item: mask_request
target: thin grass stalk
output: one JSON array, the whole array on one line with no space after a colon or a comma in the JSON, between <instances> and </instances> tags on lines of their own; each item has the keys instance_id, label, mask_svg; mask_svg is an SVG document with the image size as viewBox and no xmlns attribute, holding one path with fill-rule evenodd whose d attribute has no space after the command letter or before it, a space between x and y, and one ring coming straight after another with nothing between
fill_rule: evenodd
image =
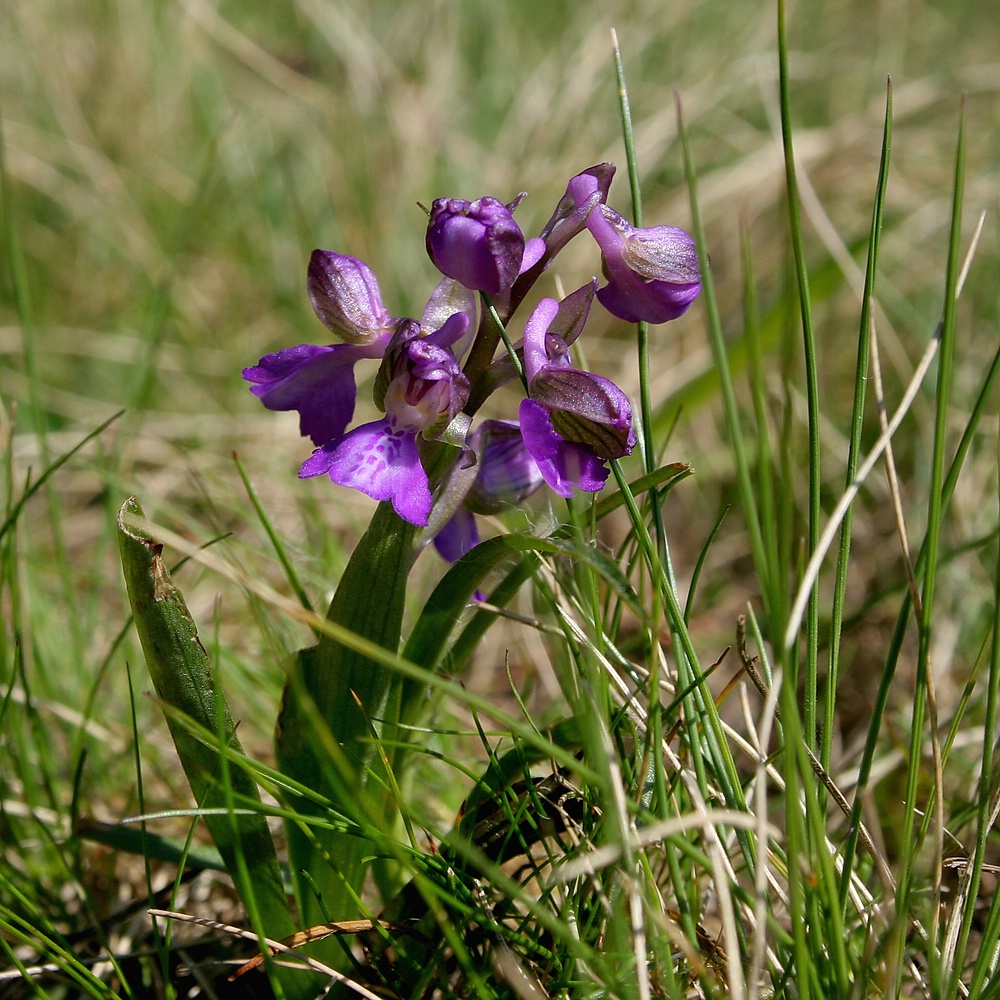
<instances>
[{"instance_id":1,"label":"thin grass stalk","mask_svg":"<svg viewBox=\"0 0 1000 1000\"><path fill-rule=\"evenodd\" d=\"M129 705L132 727L133 755L136 778L136 793L138 809L141 815L146 813L145 793L137 716L131 666L126 662L126 672L128 684ZM169 942L161 931L158 923L154 918L151 923L163 983L167 985L167 995L172 998L175 993L169 973ZM139 830L143 848L142 852L147 896L150 908L155 905L155 895L152 883L152 870L150 854L147 843L148 830L145 818L140 821ZM178 877L182 874L179 868ZM169 924L166 933L169 934Z\"/></svg>"},{"instance_id":2,"label":"thin grass stalk","mask_svg":"<svg viewBox=\"0 0 1000 1000\"><path fill-rule=\"evenodd\" d=\"M679 96L675 93L675 106L694 236L702 281L701 292L706 312L707 328L714 366L718 376L722 393L727 428L731 444L744 519L749 536L755 570L760 582L765 613L773 624L778 603L775 590L776 572L763 536L736 397L707 248L706 234L698 200L697 178Z\"/></svg>"},{"instance_id":3,"label":"thin grass stalk","mask_svg":"<svg viewBox=\"0 0 1000 1000\"><path fill-rule=\"evenodd\" d=\"M762 332L755 288L756 281L749 235L744 224L741 228L740 245L743 286L742 290L744 335L747 361L747 380L753 408L756 432L756 483L750 494L759 498L759 523L762 542L766 552L774 554L775 560L780 552L774 482L773 449L771 439L771 426L767 410L768 390L764 374ZM781 601L780 607L771 607L771 613L778 616L778 621L784 621L785 602Z\"/></svg>"},{"instance_id":4,"label":"thin grass stalk","mask_svg":"<svg viewBox=\"0 0 1000 1000\"><path fill-rule=\"evenodd\" d=\"M704 683L695 683L700 671L698 657L687 629L677 595L668 577L660 571L657 554L645 525L641 520L636 503L619 462L614 460L610 464L634 523L639 529L638 536L653 577L659 581L671 632L674 637L679 680L682 687L692 686L688 708L684 715L684 728L697 778L699 790L704 798L711 799L705 762L711 761L713 776L723 794L727 806L742 811L747 809L742 787L728 741L723 730L714 699ZM746 830L740 829L735 832L749 869L753 871L756 863L754 845Z\"/></svg>"},{"instance_id":5,"label":"thin grass stalk","mask_svg":"<svg viewBox=\"0 0 1000 1000\"><path fill-rule=\"evenodd\" d=\"M220 753L218 780L223 792L223 801L228 816L233 843L236 871L230 873L240 890L240 895L251 928L256 935L263 955L265 969L276 1000L285 1000L284 986L296 973L278 969L270 950L262 945L267 939L267 931L254 889L254 883L245 853L239 825L236 818L237 805L231 778L231 762L226 755ZM215 698L216 740L220 746L227 742L226 723L226 705L222 687L217 678L213 686ZM216 637L218 634L218 616L216 626ZM216 655L218 652L218 641L216 641Z\"/></svg>"},{"instance_id":6,"label":"thin grass stalk","mask_svg":"<svg viewBox=\"0 0 1000 1000\"><path fill-rule=\"evenodd\" d=\"M642 196L627 83L617 34L612 28L612 40L623 138L632 204L633 223L637 228L642 226L643 219ZM652 411L649 347L649 324L643 320L636 324L643 471L648 474L655 470L657 459ZM646 635L646 659L649 675L647 680L649 705L659 705L660 658L657 647L663 612L660 588L651 577L651 608L645 625ZM664 525L660 490L654 486L649 491L647 502L662 564L666 567L672 587L674 585L667 537Z\"/></svg>"},{"instance_id":7,"label":"thin grass stalk","mask_svg":"<svg viewBox=\"0 0 1000 1000\"><path fill-rule=\"evenodd\" d=\"M892 85L888 81L881 155L869 237L862 305L859 323L858 344L849 449L845 475L845 489L849 488L856 476L861 448L870 352L872 315L874 306L880 239L888 180L892 135ZM830 630L830 644L824 702L823 728L819 760L825 769L830 770L831 749L835 723L840 650L852 534L853 505L845 515L840 532L840 542L835 573Z\"/></svg>"},{"instance_id":8,"label":"thin grass stalk","mask_svg":"<svg viewBox=\"0 0 1000 1000\"><path fill-rule=\"evenodd\" d=\"M4 933L0 935L0 944L12 966L20 973L23 982L27 982L36 995L44 1000L51 1000L51 993L42 989L35 979L46 969L26 965L17 955L12 943L17 942L34 949L46 958L61 973L78 984L85 995L93 997L115 997L110 988L94 976L84 963L80 961L70 949L63 946L55 936L49 938L42 934L37 927L5 906L0 905L0 928ZM30 909L44 922L42 915L34 906ZM28 904L27 900L21 895L21 902ZM8 884L6 889L14 889Z\"/></svg>"},{"instance_id":9,"label":"thin grass stalk","mask_svg":"<svg viewBox=\"0 0 1000 1000\"><path fill-rule=\"evenodd\" d=\"M638 228L642 227L643 221L642 198L629 97L623 62L616 31L611 29L621 121L632 207L633 224ZM642 453L644 472L649 473L655 468L656 454L653 433L649 352L649 324L641 320L637 325L637 346L642 432ZM662 524L658 515L660 506L656 501L657 491L650 491L650 503L656 519L656 533L658 538L663 539Z\"/></svg>"},{"instance_id":10,"label":"thin grass stalk","mask_svg":"<svg viewBox=\"0 0 1000 1000\"><path fill-rule=\"evenodd\" d=\"M782 676L776 680L780 684L779 701L781 706L783 742L784 809L786 844L786 862L789 902L789 918L793 943L793 957L786 966L785 975L794 981L800 1000L811 1000L813 993L809 971L812 964L808 938L807 890L804 870L807 853L807 838L801 806L802 786L795 741L801 738L798 720L798 708L790 678Z\"/></svg>"},{"instance_id":11,"label":"thin grass stalk","mask_svg":"<svg viewBox=\"0 0 1000 1000\"><path fill-rule=\"evenodd\" d=\"M684 608L684 621L687 626L690 622L690 618L697 593L697 586L711 547L721 528L730 508L727 506L716 520L706 540L700 550L691 574L688 593Z\"/></svg>"},{"instance_id":12,"label":"thin grass stalk","mask_svg":"<svg viewBox=\"0 0 1000 1000\"><path fill-rule=\"evenodd\" d=\"M998 960L1000 960L1000 895L995 893L980 941L980 945L970 979L967 995L977 998L994 998L1000 995L1000 973L998 973Z\"/></svg>"},{"instance_id":13,"label":"thin grass stalk","mask_svg":"<svg viewBox=\"0 0 1000 1000\"><path fill-rule=\"evenodd\" d=\"M115 952L100 920L97 906L93 898L74 872L65 852L66 846L62 838L57 837L40 818L35 817L35 823L43 838L43 842L51 848L53 857L57 859L63 873L63 880L73 891L89 921L95 929L98 941L107 954L107 961L121 982L123 994L131 1000L137 1000L136 994L132 986L127 981L118 956Z\"/></svg>"},{"instance_id":14,"label":"thin grass stalk","mask_svg":"<svg viewBox=\"0 0 1000 1000\"><path fill-rule=\"evenodd\" d=\"M809 464L807 547L809 552L814 551L819 540L820 530L821 456L818 377L809 283L800 213L790 106L791 101L788 68L788 44L784 0L778 0L778 31L779 99L791 243L797 283L805 367ZM815 747L817 734L816 704L817 700L818 648L818 587L814 586L811 591L807 616L806 659L803 721L804 737L810 748ZM792 670L793 686L798 682L798 670Z\"/></svg>"},{"instance_id":15,"label":"thin grass stalk","mask_svg":"<svg viewBox=\"0 0 1000 1000\"><path fill-rule=\"evenodd\" d=\"M290 588L305 609L312 611L312 605L285 546L266 511L240 457L234 451L233 461L258 520L264 530L279 561Z\"/></svg>"},{"instance_id":16,"label":"thin grass stalk","mask_svg":"<svg viewBox=\"0 0 1000 1000\"><path fill-rule=\"evenodd\" d=\"M980 885L988 839L993 827L992 814L994 791L994 758L1000 690L1000 550L995 559L994 595L991 651L983 733L983 747L977 800L976 837L970 868L966 901L959 930L958 941L946 995L956 996L963 969ZM1000 910L995 897L988 920L983 942L973 968L970 984L970 994L976 996L982 990L990 963L983 961L983 956L993 952L1000 929ZM1000 438L998 438L997 462L998 466L998 500L1000 500Z\"/></svg>"},{"instance_id":17,"label":"thin grass stalk","mask_svg":"<svg viewBox=\"0 0 1000 1000\"><path fill-rule=\"evenodd\" d=\"M896 912L901 918L909 913L909 896L919 844L913 841L919 778L921 773L924 719L928 696L931 643L940 531L944 508L942 489L944 481L944 456L947 439L949 405L952 386L958 279L960 260L961 211L964 188L965 126L965 103L963 99L956 152L951 223L945 286L936 398L935 425L925 545L927 552L926 568L923 579L919 625L919 641L913 697L913 708L901 840L903 846L896 900ZM891 996L899 996L906 937L901 935L897 945L896 977Z\"/></svg>"},{"instance_id":18,"label":"thin grass stalk","mask_svg":"<svg viewBox=\"0 0 1000 1000\"><path fill-rule=\"evenodd\" d=\"M845 845L841 887L842 902L846 900L846 893L856 854L863 794L869 783L880 731L896 666L913 604L911 591L905 587L893 634L887 651L885 665L874 701L869 728L859 765L859 774L855 792L855 802L847 840ZM950 503L965 461L1000 374L1000 350L993 358L967 420L943 485L942 495L945 508ZM914 566L914 576L919 582L922 578L927 557L926 538L921 544ZM934 335L935 340L941 336L940 324Z\"/></svg>"}]
</instances>

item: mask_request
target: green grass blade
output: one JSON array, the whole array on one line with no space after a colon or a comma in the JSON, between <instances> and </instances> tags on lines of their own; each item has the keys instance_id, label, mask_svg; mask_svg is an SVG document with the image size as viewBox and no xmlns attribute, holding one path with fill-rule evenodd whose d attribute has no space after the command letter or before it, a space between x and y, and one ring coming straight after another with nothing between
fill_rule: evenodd
<instances>
[{"instance_id":1,"label":"green grass blade","mask_svg":"<svg viewBox=\"0 0 1000 1000\"><path fill-rule=\"evenodd\" d=\"M961 214L964 189L965 133L965 107L963 102L956 152L951 224L945 286L935 410L935 428L925 541L927 556L921 596L918 652L901 839L903 845L896 899L897 914L907 914L915 862L921 844L914 839L918 789L922 773L925 713L928 705L929 661L933 629L934 597L937 577L939 542L943 513L944 464L953 373L958 278L960 263ZM898 945L896 984L891 996L899 995L905 942L901 935ZM937 955L931 954L928 958L933 972ZM932 712L932 725L936 725L936 712ZM936 949L937 942L931 941L931 949Z\"/></svg>"},{"instance_id":2,"label":"green grass blade","mask_svg":"<svg viewBox=\"0 0 1000 1000\"><path fill-rule=\"evenodd\" d=\"M747 451L729 362L729 356L708 253L707 240L698 199L697 176L679 99L677 103L678 132L682 147L685 175L689 196L693 235L696 243L702 283L702 294L707 321L707 327L713 362L713 376L718 379L722 394L727 430L731 442L742 511L749 537L755 568L760 580L766 615L773 624L774 609L771 556L764 542Z\"/></svg>"},{"instance_id":3,"label":"green grass blade","mask_svg":"<svg viewBox=\"0 0 1000 1000\"><path fill-rule=\"evenodd\" d=\"M311 611L312 607L304 587L301 582L284 544L267 514L239 456L234 453L233 459L247 495L283 569L288 584L304 608Z\"/></svg>"},{"instance_id":4,"label":"green grass blade","mask_svg":"<svg viewBox=\"0 0 1000 1000\"><path fill-rule=\"evenodd\" d=\"M994 750L1000 701L1000 553L996 553L995 565L991 646L983 726L983 751L978 787L975 843L967 876L963 880L965 899L946 996L957 996L958 984L964 966L972 925L976 912L988 841L994 826L992 811L994 803ZM1000 916L995 896L970 981L970 996L979 996L990 966L983 956L993 954L996 942L1000 936Z\"/></svg>"},{"instance_id":5,"label":"green grass blade","mask_svg":"<svg viewBox=\"0 0 1000 1000\"><path fill-rule=\"evenodd\" d=\"M850 487L856 477L861 448L870 348L870 333L872 324L879 249L888 179L892 136L892 87L888 82L880 164L870 230L863 296L860 318L849 450L845 475L845 489ZM835 577L830 629L830 645L824 703L823 732L820 759L825 768L830 768L831 746L834 731L840 646L850 556L853 509L848 509L842 524Z\"/></svg>"},{"instance_id":6,"label":"green grass blade","mask_svg":"<svg viewBox=\"0 0 1000 1000\"><path fill-rule=\"evenodd\" d=\"M820 539L821 446L819 431L819 403L818 372L808 270L806 264L794 151L788 59L788 45L784 0L778 0L778 32L779 100L790 233L797 285L805 366L809 465L809 486L807 546L809 552L814 551ZM818 588L812 587L807 618L806 656L803 722L803 736L811 748L815 746L817 731L816 713L818 656ZM798 681L792 658L792 682Z\"/></svg>"}]
</instances>

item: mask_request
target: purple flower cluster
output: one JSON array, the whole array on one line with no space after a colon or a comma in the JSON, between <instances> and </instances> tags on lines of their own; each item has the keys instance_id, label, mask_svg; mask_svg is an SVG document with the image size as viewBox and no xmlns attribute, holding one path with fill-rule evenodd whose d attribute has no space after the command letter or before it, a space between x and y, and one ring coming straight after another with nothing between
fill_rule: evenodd
<instances>
[{"instance_id":1,"label":"purple flower cluster","mask_svg":"<svg viewBox=\"0 0 1000 1000\"><path fill-rule=\"evenodd\" d=\"M601 489L609 473L607 462L629 453L636 442L629 399L611 380L572 366L569 347L583 330L594 298L613 315L630 322L662 323L681 315L701 291L697 255L690 235L674 227L635 228L606 204L615 166L605 163L576 174L539 237L527 240L512 215L523 195L507 205L487 196L473 202L442 198L432 204L426 236L427 253L444 277L430 296L420 320L392 317L384 305L376 277L362 260L324 250L313 251L308 270L308 293L317 317L341 342L326 346L300 345L270 354L242 372L252 391L269 410L298 410L301 432L317 446L299 472L305 478L323 475L380 501L389 500L401 518L428 529L445 559L456 560L479 541L474 514L495 513L526 498L545 482L560 496ZM496 316L505 328L532 286L563 246L586 229L600 248L606 285L595 279L558 301L543 297L529 314L514 360L504 352L495 359L499 338ZM472 426L476 411L495 389L519 377L526 391L516 421L489 419ZM349 429L357 397L355 363L367 359L380 362L373 395L383 418ZM442 473L436 441L452 446L453 462Z\"/></svg>"}]
</instances>

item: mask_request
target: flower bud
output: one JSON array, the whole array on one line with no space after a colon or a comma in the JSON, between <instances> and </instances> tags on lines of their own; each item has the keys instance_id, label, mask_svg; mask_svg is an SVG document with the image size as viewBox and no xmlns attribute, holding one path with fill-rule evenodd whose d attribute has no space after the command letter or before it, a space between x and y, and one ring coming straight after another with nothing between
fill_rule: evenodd
<instances>
[{"instance_id":1,"label":"flower bud","mask_svg":"<svg viewBox=\"0 0 1000 1000\"><path fill-rule=\"evenodd\" d=\"M452 199L438 199L433 203L426 237L426 249L433 263L443 274L458 281L467 288L491 295L498 295L509 290L520 271L525 248L524 235L514 220L510 209L497 199L485 197L474 202Z\"/></svg>"}]
</instances>

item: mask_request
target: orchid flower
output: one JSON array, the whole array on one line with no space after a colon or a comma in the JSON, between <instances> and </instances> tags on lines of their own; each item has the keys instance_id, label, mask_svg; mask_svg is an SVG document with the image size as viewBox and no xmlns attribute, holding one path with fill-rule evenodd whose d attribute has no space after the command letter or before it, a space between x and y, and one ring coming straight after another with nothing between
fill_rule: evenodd
<instances>
[{"instance_id":1,"label":"orchid flower","mask_svg":"<svg viewBox=\"0 0 1000 1000\"><path fill-rule=\"evenodd\" d=\"M399 517L415 525L426 525L433 502L428 476L421 463L417 443L418 436L441 437L453 419L458 416L468 397L469 385L449 347L465 334L469 317L457 312L438 331L425 335L415 321L403 319L387 348L375 385L376 402L385 412L384 418L360 426L316 449L299 471L302 479L326 474L338 485L354 488L379 501L390 500Z\"/></svg>"},{"instance_id":2,"label":"orchid flower","mask_svg":"<svg viewBox=\"0 0 1000 1000\"><path fill-rule=\"evenodd\" d=\"M555 492L564 497L572 496L574 489L593 492L601 489L610 472L604 462L630 453L636 440L628 397L609 379L572 367L566 341L551 330L559 315L559 302L544 298L534 310L526 325L524 340L524 361L529 397L522 401L519 411L520 426L526 448L537 463L544 479Z\"/></svg>"},{"instance_id":3,"label":"orchid flower","mask_svg":"<svg viewBox=\"0 0 1000 1000\"><path fill-rule=\"evenodd\" d=\"M646 321L655 324L666 322L683 315L700 292L700 273L694 240L685 230L669 226L635 228L617 212L605 204L600 204L588 215L586 225L602 250L605 276L609 282L597 292L598 301L612 314L628 322Z\"/></svg>"}]
</instances>

